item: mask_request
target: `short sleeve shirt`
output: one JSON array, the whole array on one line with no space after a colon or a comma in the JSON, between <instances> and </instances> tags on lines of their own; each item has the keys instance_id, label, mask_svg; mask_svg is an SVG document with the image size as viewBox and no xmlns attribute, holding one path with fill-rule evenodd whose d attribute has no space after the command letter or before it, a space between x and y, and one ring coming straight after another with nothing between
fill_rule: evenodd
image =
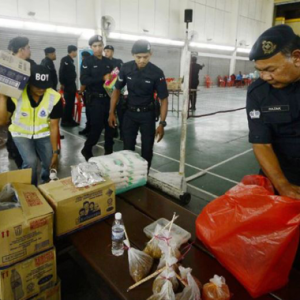
<instances>
[{"instance_id":1,"label":"short sleeve shirt","mask_svg":"<svg viewBox=\"0 0 300 300\"><path fill-rule=\"evenodd\" d=\"M249 129L249 142L255 144L272 144L275 153L291 157L300 157L300 82L297 82L282 89L276 89L266 82L260 79L259 79L249 86L247 97L247 102L246 106Z\"/></svg>"},{"instance_id":2,"label":"short sleeve shirt","mask_svg":"<svg viewBox=\"0 0 300 300\"><path fill-rule=\"evenodd\" d=\"M163 71L159 68L150 62L142 69L139 70L134 60L126 63L122 66L116 83L115 88L121 90L127 83L128 95L128 104L134 106L146 106L150 104L153 100L154 93L156 92L158 97L162 100L168 97L168 92L165 77Z\"/></svg>"}]
</instances>

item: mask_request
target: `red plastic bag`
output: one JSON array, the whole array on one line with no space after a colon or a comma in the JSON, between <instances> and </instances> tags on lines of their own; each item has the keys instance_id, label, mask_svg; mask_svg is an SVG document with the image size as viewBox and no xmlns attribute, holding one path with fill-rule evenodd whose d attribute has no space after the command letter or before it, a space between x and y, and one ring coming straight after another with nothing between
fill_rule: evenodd
<instances>
[{"instance_id":1,"label":"red plastic bag","mask_svg":"<svg viewBox=\"0 0 300 300\"><path fill-rule=\"evenodd\" d=\"M260 175L249 176L241 183L231 189L222 196L214 200L206 206L198 217L196 223L196 230L197 236L226 268L237 278L253 297L257 297L280 288L286 284L296 253L299 241L300 207L300 201L284 197L272 195L269 183Z\"/></svg>"}]
</instances>

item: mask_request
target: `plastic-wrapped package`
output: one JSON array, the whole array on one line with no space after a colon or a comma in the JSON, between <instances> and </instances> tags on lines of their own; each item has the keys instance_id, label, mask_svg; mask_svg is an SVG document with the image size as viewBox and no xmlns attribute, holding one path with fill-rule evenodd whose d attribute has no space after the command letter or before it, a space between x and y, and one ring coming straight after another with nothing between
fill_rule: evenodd
<instances>
[{"instance_id":1,"label":"plastic-wrapped package","mask_svg":"<svg viewBox=\"0 0 300 300\"><path fill-rule=\"evenodd\" d=\"M101 175L100 171L96 163L84 162L86 163L81 163L76 166L71 166L71 170L72 180L73 184L77 187L84 187L88 186L102 182L106 181L105 180Z\"/></svg>"},{"instance_id":2,"label":"plastic-wrapped package","mask_svg":"<svg viewBox=\"0 0 300 300\"><path fill-rule=\"evenodd\" d=\"M163 285L161 288L161 291L158 293L154 294L149 298L146 300L175 300L175 294L173 290L173 287L171 282L167 280Z\"/></svg>"},{"instance_id":3,"label":"plastic-wrapped package","mask_svg":"<svg viewBox=\"0 0 300 300\"><path fill-rule=\"evenodd\" d=\"M144 252L148 254L155 259L160 259L162 254L161 250L158 244L161 237L160 232L162 228L158 223L155 228L155 230L153 234L153 239L149 242L147 244L144 250Z\"/></svg>"},{"instance_id":4,"label":"plastic-wrapped package","mask_svg":"<svg viewBox=\"0 0 300 300\"><path fill-rule=\"evenodd\" d=\"M158 244L162 252L162 255L159 263L157 269L159 269L165 266L167 261L169 265L170 266L174 264L178 261L181 256L181 254L179 250L178 251L178 246L180 243L177 239L172 236L171 232L167 231L169 230L164 230L161 235L163 236L159 239L159 240Z\"/></svg>"},{"instance_id":5,"label":"plastic-wrapped package","mask_svg":"<svg viewBox=\"0 0 300 300\"><path fill-rule=\"evenodd\" d=\"M130 247L128 241L126 240L125 239L124 243L128 248L129 269L130 274L134 281L137 282L139 281L148 275L151 269L153 262L153 258L144 252L134 248Z\"/></svg>"},{"instance_id":6,"label":"plastic-wrapped package","mask_svg":"<svg viewBox=\"0 0 300 300\"><path fill-rule=\"evenodd\" d=\"M11 184L7 183L2 189L0 193L0 210L6 210L19 207L21 206L17 195Z\"/></svg>"},{"instance_id":7,"label":"plastic-wrapped package","mask_svg":"<svg viewBox=\"0 0 300 300\"><path fill-rule=\"evenodd\" d=\"M182 293L176 295L176 300L199 300L201 299L201 295L200 290L195 280L191 274L192 270L191 268L185 268L181 266L179 266L179 269L181 277L188 285L185 287Z\"/></svg>"},{"instance_id":8,"label":"plastic-wrapped package","mask_svg":"<svg viewBox=\"0 0 300 300\"><path fill-rule=\"evenodd\" d=\"M162 273L157 276L153 283L153 287L152 289L154 294L157 294L161 292L163 285L164 287L165 282L169 282L172 284L172 288L174 292L176 292L179 286L179 283L176 277L176 274L173 267L167 267L169 268L165 269Z\"/></svg>"},{"instance_id":9,"label":"plastic-wrapped package","mask_svg":"<svg viewBox=\"0 0 300 300\"><path fill-rule=\"evenodd\" d=\"M203 287L202 294L202 299L205 300L229 300L230 298L230 292L228 286L226 285L225 278L221 276L215 275L214 276L211 280L210 278L210 283L206 283Z\"/></svg>"}]
</instances>

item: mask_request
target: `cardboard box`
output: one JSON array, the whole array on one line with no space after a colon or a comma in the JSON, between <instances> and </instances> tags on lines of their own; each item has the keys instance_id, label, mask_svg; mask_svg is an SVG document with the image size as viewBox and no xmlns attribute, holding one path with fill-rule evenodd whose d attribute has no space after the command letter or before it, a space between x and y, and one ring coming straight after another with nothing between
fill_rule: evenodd
<instances>
[{"instance_id":1,"label":"cardboard box","mask_svg":"<svg viewBox=\"0 0 300 300\"><path fill-rule=\"evenodd\" d=\"M29 79L30 75L30 63L24 60L10 54L4 51L0 51L0 94L6 95L10 97L19 98L21 95Z\"/></svg>"},{"instance_id":2,"label":"cardboard box","mask_svg":"<svg viewBox=\"0 0 300 300\"><path fill-rule=\"evenodd\" d=\"M53 247L53 210L35 186L30 185L31 179L31 169L15 171L0 174L0 191L7 183L11 183L18 195L21 207L4 210L0 210L0 268L8 266L43 251Z\"/></svg>"},{"instance_id":3,"label":"cardboard box","mask_svg":"<svg viewBox=\"0 0 300 300\"><path fill-rule=\"evenodd\" d=\"M82 188L76 188L72 182L71 177L67 178L45 184L39 186L40 191L49 202L55 213L55 231L57 236L64 235L98 221L114 213L115 213L115 187L113 182L107 178L105 182L93 186Z\"/></svg>"},{"instance_id":4,"label":"cardboard box","mask_svg":"<svg viewBox=\"0 0 300 300\"><path fill-rule=\"evenodd\" d=\"M61 300L61 282L58 278L58 281L55 286L46 290L40 294L32 298L32 300Z\"/></svg>"},{"instance_id":5,"label":"cardboard box","mask_svg":"<svg viewBox=\"0 0 300 300\"><path fill-rule=\"evenodd\" d=\"M34 296L54 286L57 281L56 259L55 250L54 248L30 258L0 271L0 299L5 300L11 299L24 300Z\"/></svg>"}]
</instances>

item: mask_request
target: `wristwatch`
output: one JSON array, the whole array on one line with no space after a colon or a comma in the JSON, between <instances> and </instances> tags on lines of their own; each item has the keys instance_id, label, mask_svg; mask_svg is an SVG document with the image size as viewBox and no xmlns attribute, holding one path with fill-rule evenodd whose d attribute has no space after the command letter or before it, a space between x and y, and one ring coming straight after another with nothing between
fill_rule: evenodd
<instances>
[{"instance_id":1,"label":"wristwatch","mask_svg":"<svg viewBox=\"0 0 300 300\"><path fill-rule=\"evenodd\" d=\"M54 154L58 154L59 155L60 154L60 150L56 150L51 152Z\"/></svg>"},{"instance_id":2,"label":"wristwatch","mask_svg":"<svg viewBox=\"0 0 300 300\"><path fill-rule=\"evenodd\" d=\"M168 126L167 125L167 122L165 121L161 121L158 123L164 127Z\"/></svg>"}]
</instances>

